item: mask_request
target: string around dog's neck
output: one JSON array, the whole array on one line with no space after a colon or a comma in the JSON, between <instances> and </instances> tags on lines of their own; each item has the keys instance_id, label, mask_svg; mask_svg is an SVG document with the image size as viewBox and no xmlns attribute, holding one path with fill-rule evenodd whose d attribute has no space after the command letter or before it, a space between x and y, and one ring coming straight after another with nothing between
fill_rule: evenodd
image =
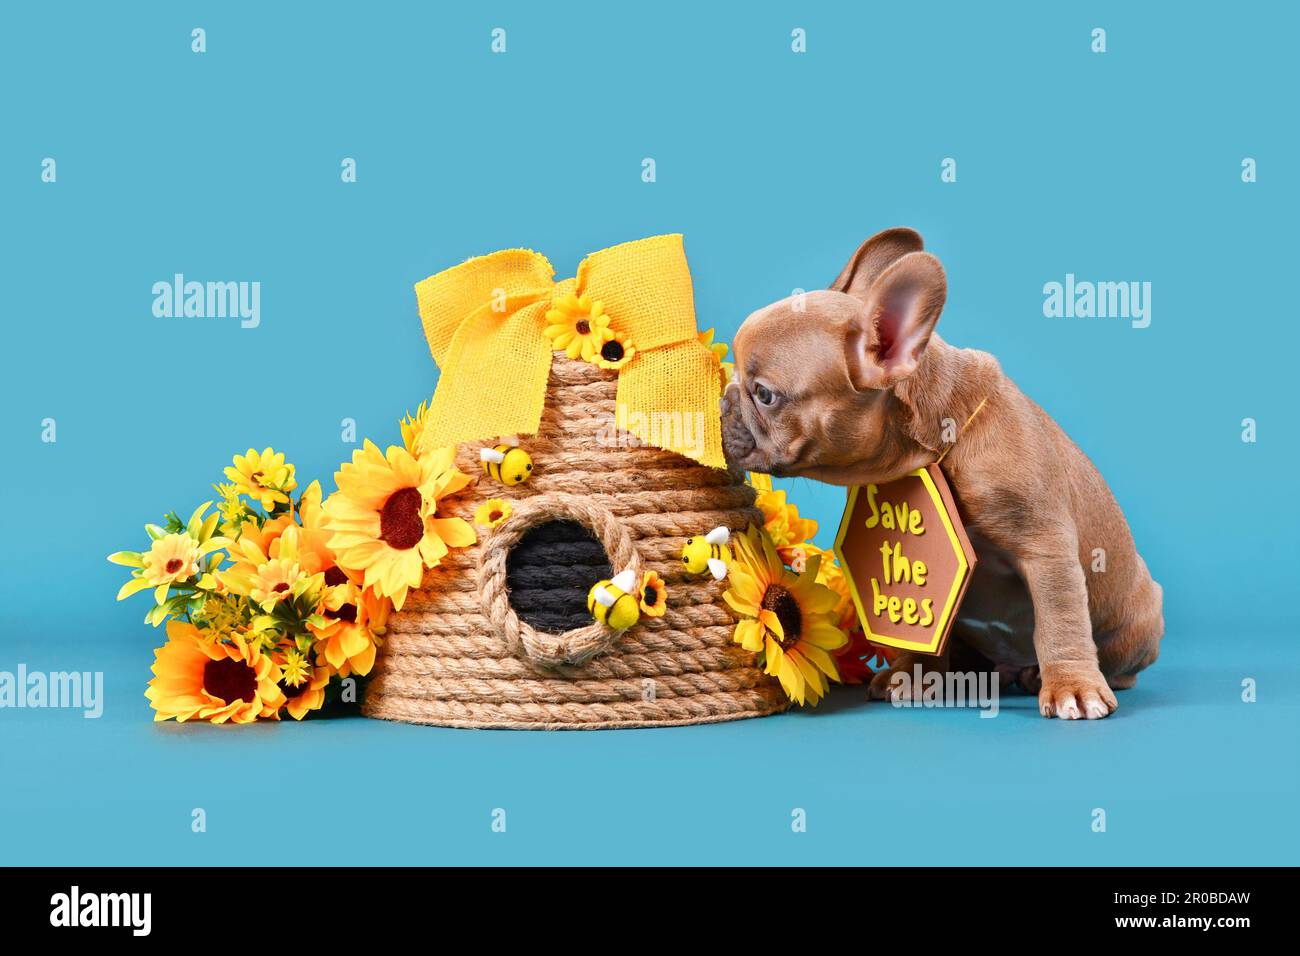
<instances>
[{"instance_id":1,"label":"string around dog's neck","mask_svg":"<svg viewBox=\"0 0 1300 956\"><path fill-rule=\"evenodd\" d=\"M947 454L956 444L962 434L983 408L987 402L989 396L985 396L966 420L959 430L957 436L943 450L935 462L936 465L941 464Z\"/></svg>"}]
</instances>

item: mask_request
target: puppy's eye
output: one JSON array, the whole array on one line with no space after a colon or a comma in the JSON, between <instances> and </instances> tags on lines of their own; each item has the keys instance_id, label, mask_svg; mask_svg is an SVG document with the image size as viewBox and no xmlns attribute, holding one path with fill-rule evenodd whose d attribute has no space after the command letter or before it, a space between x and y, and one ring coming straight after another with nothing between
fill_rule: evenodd
<instances>
[{"instance_id":1,"label":"puppy's eye","mask_svg":"<svg viewBox=\"0 0 1300 956\"><path fill-rule=\"evenodd\" d=\"M775 404L776 400L775 394L765 386L761 384L756 384L753 393L755 400L761 405L769 407Z\"/></svg>"}]
</instances>

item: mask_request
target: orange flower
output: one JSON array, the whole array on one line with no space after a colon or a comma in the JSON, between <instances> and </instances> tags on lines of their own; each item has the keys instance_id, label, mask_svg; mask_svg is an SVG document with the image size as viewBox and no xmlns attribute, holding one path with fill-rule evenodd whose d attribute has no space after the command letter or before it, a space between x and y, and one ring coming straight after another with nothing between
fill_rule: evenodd
<instances>
[{"instance_id":1,"label":"orange flower","mask_svg":"<svg viewBox=\"0 0 1300 956\"><path fill-rule=\"evenodd\" d=\"M218 723L249 723L259 718L275 718L286 700L278 684L280 670L256 642L249 644L237 633L209 640L192 624L175 619L167 623L168 643L155 650L154 675L145 694L154 710L156 722L174 718L179 722L195 719Z\"/></svg>"},{"instance_id":2,"label":"orange flower","mask_svg":"<svg viewBox=\"0 0 1300 956\"><path fill-rule=\"evenodd\" d=\"M667 587L656 571L649 570L644 573L640 588L640 600L639 605L642 612L650 617L660 617L664 615L666 609L667 595Z\"/></svg>"},{"instance_id":3,"label":"orange flower","mask_svg":"<svg viewBox=\"0 0 1300 956\"><path fill-rule=\"evenodd\" d=\"M765 528L783 559L789 561L788 549L810 542L818 530L818 524L815 520L800 518L797 506L787 503L785 490L763 490L756 496L756 504L764 514Z\"/></svg>"},{"instance_id":4,"label":"orange flower","mask_svg":"<svg viewBox=\"0 0 1300 956\"><path fill-rule=\"evenodd\" d=\"M330 679L330 672L327 667L317 666L304 676L298 685L292 684L286 679L282 679L279 686L287 701L285 709L295 720L302 720L309 712L318 710L323 706L325 699L325 689Z\"/></svg>"},{"instance_id":5,"label":"orange flower","mask_svg":"<svg viewBox=\"0 0 1300 956\"><path fill-rule=\"evenodd\" d=\"M304 573L311 575L327 570L336 564L336 558L327 543L331 533L324 527L321 487L319 481L312 481L298 501L297 514L301 523L298 536L298 559Z\"/></svg>"},{"instance_id":6,"label":"orange flower","mask_svg":"<svg viewBox=\"0 0 1300 956\"><path fill-rule=\"evenodd\" d=\"M327 666L331 672L344 676L354 673L363 676L369 673L375 661L377 649L382 643L392 605L391 601L371 588L364 588L344 575L340 569L336 568L326 574L326 582L335 582L326 595L322 614L327 623L323 626L307 625L315 638L315 650L318 665Z\"/></svg>"}]
</instances>

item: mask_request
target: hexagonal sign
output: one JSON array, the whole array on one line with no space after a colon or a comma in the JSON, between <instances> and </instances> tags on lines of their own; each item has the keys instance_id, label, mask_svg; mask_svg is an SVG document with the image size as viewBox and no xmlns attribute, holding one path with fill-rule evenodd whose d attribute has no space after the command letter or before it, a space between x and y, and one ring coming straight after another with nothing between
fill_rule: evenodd
<instances>
[{"instance_id":1,"label":"hexagonal sign","mask_svg":"<svg viewBox=\"0 0 1300 956\"><path fill-rule=\"evenodd\" d=\"M851 488L833 550L844 571L866 638L874 643L929 654L941 653L977 560L964 529L945 476L937 465L929 465L892 482Z\"/></svg>"}]
</instances>

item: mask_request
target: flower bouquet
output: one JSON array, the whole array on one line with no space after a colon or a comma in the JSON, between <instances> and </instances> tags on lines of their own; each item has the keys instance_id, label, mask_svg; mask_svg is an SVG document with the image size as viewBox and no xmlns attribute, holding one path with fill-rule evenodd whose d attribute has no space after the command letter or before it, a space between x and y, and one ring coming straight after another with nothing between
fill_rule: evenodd
<instances>
[{"instance_id":1,"label":"flower bouquet","mask_svg":"<svg viewBox=\"0 0 1300 956\"><path fill-rule=\"evenodd\" d=\"M449 550L475 543L476 533L464 519L440 515L439 504L472 481L455 467L452 449L417 452L427 409L423 407L401 423L404 444L381 451L368 440L334 476L338 490L322 501L321 484L315 480L299 493L295 467L270 448L235 456L217 490L220 503L204 502L184 522L175 512L145 529L151 541L147 551L117 551L108 560L133 569L117 599L148 590L154 602L144 619L155 627L166 623L167 642L155 651L154 675L146 693L157 719L248 722L288 714L296 720L322 708L330 696L356 701L355 676L365 676L373 666L392 608L401 608L410 589L420 586L425 569L438 565Z\"/></svg>"}]
</instances>

